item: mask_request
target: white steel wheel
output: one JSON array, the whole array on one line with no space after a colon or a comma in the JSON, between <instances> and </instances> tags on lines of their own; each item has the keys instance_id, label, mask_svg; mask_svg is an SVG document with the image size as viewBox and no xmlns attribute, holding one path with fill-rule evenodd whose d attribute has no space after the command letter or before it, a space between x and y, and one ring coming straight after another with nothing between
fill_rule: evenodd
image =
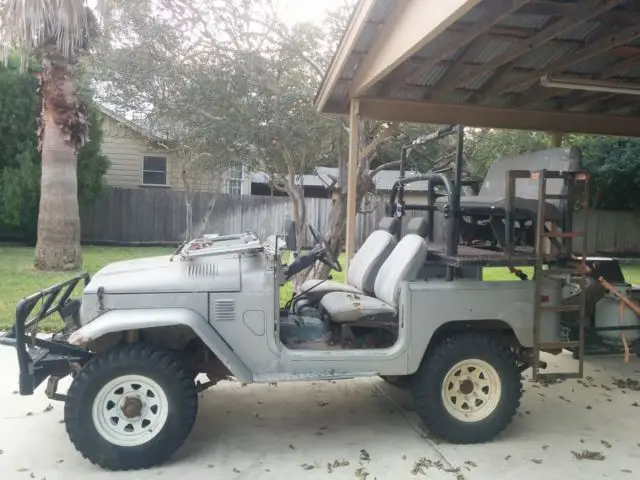
<instances>
[{"instance_id":1,"label":"white steel wheel","mask_svg":"<svg viewBox=\"0 0 640 480\"><path fill-rule=\"evenodd\" d=\"M492 414L499 403L502 391L500 376L494 367L485 361L477 359L468 359L459 362L453 366L445 376L441 390L443 403L448 413L458 420L466 422L475 422L483 420Z\"/></svg>"},{"instance_id":2,"label":"white steel wheel","mask_svg":"<svg viewBox=\"0 0 640 480\"><path fill-rule=\"evenodd\" d=\"M147 377L139 375L125 375L116 378L107 383L97 394L93 403L92 412L92 418L96 429L103 438L114 445L125 447L138 446L150 441L162 430L168 418L169 404L167 396L163 389L153 380Z\"/></svg>"}]
</instances>

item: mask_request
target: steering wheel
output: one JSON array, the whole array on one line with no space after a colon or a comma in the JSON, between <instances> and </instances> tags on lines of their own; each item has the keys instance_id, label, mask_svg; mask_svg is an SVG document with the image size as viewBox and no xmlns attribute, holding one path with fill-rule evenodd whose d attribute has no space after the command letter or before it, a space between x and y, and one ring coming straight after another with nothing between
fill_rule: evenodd
<instances>
[{"instance_id":1,"label":"steering wheel","mask_svg":"<svg viewBox=\"0 0 640 480\"><path fill-rule=\"evenodd\" d=\"M308 227L314 240L319 247L320 245L321 252L318 259L323 263L331 268L337 272L342 272L342 268L339 262L335 257L329 250L327 246L326 242L323 236L309 223Z\"/></svg>"}]
</instances>

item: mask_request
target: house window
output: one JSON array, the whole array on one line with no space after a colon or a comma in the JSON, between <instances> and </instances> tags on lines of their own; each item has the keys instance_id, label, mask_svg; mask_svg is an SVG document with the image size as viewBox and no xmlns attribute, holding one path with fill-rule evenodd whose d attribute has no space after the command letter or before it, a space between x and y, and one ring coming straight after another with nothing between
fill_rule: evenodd
<instances>
[{"instance_id":1,"label":"house window","mask_svg":"<svg viewBox=\"0 0 640 480\"><path fill-rule=\"evenodd\" d=\"M241 167L234 167L229 170L228 193L234 195L242 195L243 172L243 168Z\"/></svg>"},{"instance_id":2,"label":"house window","mask_svg":"<svg viewBox=\"0 0 640 480\"><path fill-rule=\"evenodd\" d=\"M143 185L167 185L167 158L159 156L146 156L143 158L142 181Z\"/></svg>"}]
</instances>

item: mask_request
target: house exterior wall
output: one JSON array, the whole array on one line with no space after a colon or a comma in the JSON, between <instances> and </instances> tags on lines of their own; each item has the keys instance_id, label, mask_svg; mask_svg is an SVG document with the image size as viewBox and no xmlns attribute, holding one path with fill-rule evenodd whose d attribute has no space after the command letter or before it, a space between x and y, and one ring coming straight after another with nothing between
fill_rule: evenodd
<instances>
[{"instance_id":1,"label":"house exterior wall","mask_svg":"<svg viewBox=\"0 0 640 480\"><path fill-rule=\"evenodd\" d=\"M155 146L148 140L125 125L104 114L103 126L104 132L102 147L102 153L110 160L110 166L105 176L106 184L113 186L135 188L143 186L142 176L143 160L144 156L163 156L167 158L167 187L177 188L181 185L176 156L172 153Z\"/></svg>"},{"instance_id":2,"label":"house exterior wall","mask_svg":"<svg viewBox=\"0 0 640 480\"><path fill-rule=\"evenodd\" d=\"M103 114L103 126L104 134L102 146L102 153L110 160L110 166L105 176L106 185L129 188L167 188L179 190L184 190L184 184L181 177L182 167L182 162L175 152L169 152L110 115ZM189 177L192 190L219 193L231 193L231 185L237 186L233 190L242 194L250 194L250 176L243 170L231 169L225 172L207 175L192 173ZM143 185L143 160L145 156L156 156L167 157L167 185ZM237 181L240 173L240 181Z\"/></svg>"}]
</instances>

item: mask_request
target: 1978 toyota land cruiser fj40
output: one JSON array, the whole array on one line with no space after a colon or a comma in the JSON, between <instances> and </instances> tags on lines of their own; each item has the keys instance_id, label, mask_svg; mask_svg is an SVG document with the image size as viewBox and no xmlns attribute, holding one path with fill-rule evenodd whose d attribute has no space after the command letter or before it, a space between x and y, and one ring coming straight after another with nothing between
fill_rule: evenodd
<instances>
[{"instance_id":1,"label":"1978 toyota land cruiser fj40","mask_svg":"<svg viewBox=\"0 0 640 480\"><path fill-rule=\"evenodd\" d=\"M563 188L585 178L585 173L562 167L575 155L574 149L538 152L542 166L536 169L499 165L503 192L493 180L489 199L460 198L462 134L458 134L458 170L452 179L436 173L419 177L446 188L446 200L427 203L427 216L409 221L403 233L397 227L407 206L401 199L405 178L398 181L399 200L389 207L390 216L369 236L350 263L345 284L328 281L308 281L284 309L280 307L279 290L286 280L319 260L339 272L341 266L317 230L310 226L315 247L286 266L282 262L283 240L273 236L262 242L252 233L195 239L181 246L174 255L113 263L91 277L82 274L20 301L14 327L0 342L16 347L20 369L19 386L21 395L30 395L46 379L46 395L65 402L64 417L69 438L84 457L108 470L145 468L164 461L181 446L193 426L198 405L198 392L229 376L247 384L377 377L406 381L419 414L430 433L457 443L487 442L504 429L517 411L522 391L521 373L532 367L534 379L545 366L539 353L575 349L581 362L577 376L582 374L582 332L577 339L562 338L562 312L579 311L577 325L584 325L585 256L572 264L579 272L568 269L566 244L555 256L543 252L543 239L572 239L555 205L544 199L546 185L560 188L553 198L570 198ZM460 244L460 221L478 217L503 226L497 244L483 249ZM60 313L66 327L49 339L29 335L45 317ZM522 279L508 282L483 282L482 267L495 265L509 266ZM426 219L442 214L447 228L446 245L436 243ZM518 223L533 221L536 245L527 245ZM66 394L57 393L58 381L70 374L73 380ZM530 282L516 267L533 264L535 274ZM70 299L71 292L81 281L85 283L82 299ZM209 378L204 384L195 380L201 373ZM567 294L567 286L583 285ZM550 223L562 230L543 228Z\"/></svg>"}]
</instances>

